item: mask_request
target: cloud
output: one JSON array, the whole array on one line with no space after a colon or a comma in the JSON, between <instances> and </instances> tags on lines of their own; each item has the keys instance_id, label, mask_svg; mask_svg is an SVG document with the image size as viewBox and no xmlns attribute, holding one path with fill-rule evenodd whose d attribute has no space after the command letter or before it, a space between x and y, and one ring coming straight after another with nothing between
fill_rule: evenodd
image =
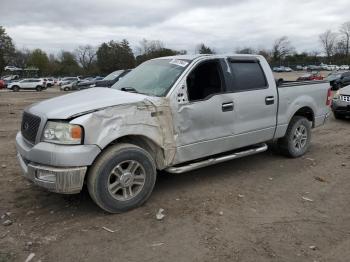
<instances>
[{"instance_id":1,"label":"cloud","mask_svg":"<svg viewBox=\"0 0 350 262\"><path fill-rule=\"evenodd\" d=\"M347 12L350 8L350 2L346 0L338 0L331 2L324 0L295 1L281 0L270 0L222 1L197 0L187 1L183 0L153 1L142 2L134 0L122 1L105 0L95 1L91 0L79 1L54 1L44 0L40 1L28 0L24 1L12 0L6 0L1 4L7 12L2 12L3 25L19 47L38 48L55 53L62 49L72 50L79 45L87 43L97 45L104 41L127 38L131 43L135 47L142 38L162 40L168 48L185 49L192 53L197 43L203 42L220 52L229 52L238 47L250 46L257 47L270 47L275 39L286 34L299 51L319 49L318 35L328 29L337 30L340 24L348 20Z\"/></svg>"}]
</instances>

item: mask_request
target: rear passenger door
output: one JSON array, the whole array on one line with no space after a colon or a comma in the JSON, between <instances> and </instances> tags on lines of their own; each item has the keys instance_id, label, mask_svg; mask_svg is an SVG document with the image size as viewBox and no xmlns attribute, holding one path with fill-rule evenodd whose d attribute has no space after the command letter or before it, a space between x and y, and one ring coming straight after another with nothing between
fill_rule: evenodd
<instances>
[{"instance_id":1,"label":"rear passenger door","mask_svg":"<svg viewBox=\"0 0 350 262\"><path fill-rule=\"evenodd\" d=\"M233 131L236 147L241 147L267 141L273 138L276 126L276 120L278 104L278 96L275 82L269 83L264 71L271 73L269 65L263 60L253 57L227 58L227 65L229 87L233 93L234 118ZM269 79L273 78L270 74Z\"/></svg>"}]
</instances>

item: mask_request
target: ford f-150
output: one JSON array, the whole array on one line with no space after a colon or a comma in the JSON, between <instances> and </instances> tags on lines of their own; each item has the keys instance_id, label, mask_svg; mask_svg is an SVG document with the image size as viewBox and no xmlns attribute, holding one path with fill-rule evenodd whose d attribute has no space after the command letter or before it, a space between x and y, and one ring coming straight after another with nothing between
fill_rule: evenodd
<instances>
[{"instance_id":1,"label":"ford f-150","mask_svg":"<svg viewBox=\"0 0 350 262\"><path fill-rule=\"evenodd\" d=\"M122 212L143 204L151 194L156 181L157 171L162 170L172 173L181 173L229 160L265 151L268 147L266 142L274 142L283 154L293 158L302 156L308 150L311 140L311 129L324 124L330 112L331 95L328 81L285 82L277 86L268 62L261 56L249 55L187 55L153 59L140 65L110 88L94 88L54 98L34 104L24 110L21 129L16 138L18 157L24 176L36 184L53 192L70 194L80 192L85 182L92 199L103 209L112 213Z\"/></svg>"}]
</instances>

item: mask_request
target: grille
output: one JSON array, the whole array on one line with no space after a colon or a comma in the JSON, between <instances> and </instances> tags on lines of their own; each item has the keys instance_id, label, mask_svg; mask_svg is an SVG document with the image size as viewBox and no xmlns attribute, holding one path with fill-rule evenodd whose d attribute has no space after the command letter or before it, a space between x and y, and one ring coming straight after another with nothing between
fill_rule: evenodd
<instances>
[{"instance_id":1,"label":"grille","mask_svg":"<svg viewBox=\"0 0 350 262\"><path fill-rule=\"evenodd\" d=\"M350 96L346 95L340 95L340 100L345 102L349 102L350 104Z\"/></svg>"},{"instance_id":2,"label":"grille","mask_svg":"<svg viewBox=\"0 0 350 262\"><path fill-rule=\"evenodd\" d=\"M23 115L21 127L21 130L23 137L32 143L35 143L36 136L40 125L41 119L40 117L24 112Z\"/></svg>"}]
</instances>

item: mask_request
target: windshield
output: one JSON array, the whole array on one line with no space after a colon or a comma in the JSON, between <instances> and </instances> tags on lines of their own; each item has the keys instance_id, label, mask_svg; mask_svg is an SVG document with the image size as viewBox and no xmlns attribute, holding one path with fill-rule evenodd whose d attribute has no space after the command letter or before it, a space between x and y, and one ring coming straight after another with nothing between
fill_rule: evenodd
<instances>
[{"instance_id":1,"label":"windshield","mask_svg":"<svg viewBox=\"0 0 350 262\"><path fill-rule=\"evenodd\" d=\"M117 70L119 71L115 71L105 77L103 80L113 80L119 76L120 74L124 72L124 70Z\"/></svg>"},{"instance_id":2,"label":"windshield","mask_svg":"<svg viewBox=\"0 0 350 262\"><path fill-rule=\"evenodd\" d=\"M329 79L337 79L341 77L341 74L331 74L326 78Z\"/></svg>"},{"instance_id":3,"label":"windshield","mask_svg":"<svg viewBox=\"0 0 350 262\"><path fill-rule=\"evenodd\" d=\"M148 61L142 64L136 68L111 87L118 90L129 89L135 91L133 92L141 93L153 96L164 96L170 88L175 82L188 65L190 61L189 60L171 59L157 59Z\"/></svg>"}]
</instances>

